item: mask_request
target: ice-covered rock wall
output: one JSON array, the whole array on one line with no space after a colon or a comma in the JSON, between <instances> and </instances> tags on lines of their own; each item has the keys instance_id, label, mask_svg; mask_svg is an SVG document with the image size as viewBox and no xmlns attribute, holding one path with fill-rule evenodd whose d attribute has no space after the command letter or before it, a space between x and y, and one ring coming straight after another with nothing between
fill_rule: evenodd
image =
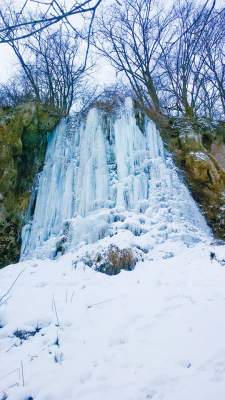
<instances>
[{"instance_id":1,"label":"ice-covered rock wall","mask_svg":"<svg viewBox=\"0 0 225 400\"><path fill-rule=\"evenodd\" d=\"M137 124L131 100L127 99L120 109L110 114L100 109L92 108L86 118L72 117L63 120L51 135L49 140L44 169L40 175L34 214L23 229L22 240L22 258L35 255L41 257L56 255L57 251L73 250L84 244L91 243L106 237L115 238L119 241L120 236L129 231L130 235L148 246L167 240L177 240L178 237L190 243L194 237L208 236L209 230L203 217L185 185L179 177L170 155L165 152L162 141L154 123L145 117L141 129Z\"/></svg>"}]
</instances>

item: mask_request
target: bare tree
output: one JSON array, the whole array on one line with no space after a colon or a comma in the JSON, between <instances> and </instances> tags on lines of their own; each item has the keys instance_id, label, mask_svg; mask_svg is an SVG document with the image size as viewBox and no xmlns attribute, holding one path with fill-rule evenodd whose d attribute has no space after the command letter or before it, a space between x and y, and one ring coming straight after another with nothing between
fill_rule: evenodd
<instances>
[{"instance_id":1,"label":"bare tree","mask_svg":"<svg viewBox=\"0 0 225 400\"><path fill-rule=\"evenodd\" d=\"M59 0L24 0L21 6L18 8L15 1L9 0L8 2L4 1L4 6L0 11L0 43L8 43L13 36L13 40L18 40L26 38L51 26L63 21L65 24L72 25L71 17L79 15L86 16L89 18L89 30L91 29L96 11L102 1L103 0L81 0L70 2L69 3L68 7L66 7L66 2ZM37 7L34 13L31 12L32 7L35 3ZM76 29L73 25L73 29L76 30Z\"/></svg>"},{"instance_id":2,"label":"bare tree","mask_svg":"<svg viewBox=\"0 0 225 400\"><path fill-rule=\"evenodd\" d=\"M66 30L71 30L77 38L78 34L83 41L85 48L82 59L83 69L85 69L87 64L90 47L90 42L92 35L92 30L93 22L95 18L96 12L103 0L77 0L67 2L66 0L24 0L22 4L19 8L16 5L17 0L0 0L3 4L0 9L0 43L11 43L26 39L44 31L58 24L63 24ZM84 25L83 29L78 26L80 21L79 17L83 18Z\"/></svg>"},{"instance_id":3,"label":"bare tree","mask_svg":"<svg viewBox=\"0 0 225 400\"><path fill-rule=\"evenodd\" d=\"M206 33L203 40L202 51L204 55L204 61L207 68L207 75L208 85L213 87L217 94L220 101L220 105L221 111L225 118L225 28L224 30L225 22L225 9L222 9L221 12L217 12L212 20L208 25ZM218 101L217 103L217 109L218 107Z\"/></svg>"},{"instance_id":4,"label":"bare tree","mask_svg":"<svg viewBox=\"0 0 225 400\"><path fill-rule=\"evenodd\" d=\"M225 72L224 55L224 13L224 9L216 9L216 0L207 0L203 3L196 4L193 0L178 0L170 7L166 9L158 6L158 2L151 0L124 0L124 3L116 2L104 12L103 16L97 19L95 46L111 63L117 71L125 74L141 107L146 111L153 120L161 126L167 126L170 115L181 115L192 120L205 115L210 118L219 116L218 109L224 109L224 76ZM217 107L220 99L221 106Z\"/></svg>"},{"instance_id":5,"label":"bare tree","mask_svg":"<svg viewBox=\"0 0 225 400\"><path fill-rule=\"evenodd\" d=\"M6 83L2 83L0 86L0 108L14 107L20 103L34 100L34 96L33 91L28 81L25 77L24 74L18 73Z\"/></svg>"},{"instance_id":6,"label":"bare tree","mask_svg":"<svg viewBox=\"0 0 225 400\"><path fill-rule=\"evenodd\" d=\"M225 32L225 9L216 9L216 0L205 0L203 4L197 4L192 0L177 0L170 8L159 7L157 0L114 0L112 5L102 10L102 16L96 19L94 44L98 51L106 57L116 69L117 73L121 73L126 76L138 105L161 127L167 127L171 115L180 115L190 119L194 119L204 115L211 119L225 114L225 94L224 83L225 73L224 52ZM13 49L20 62L36 98L54 104L63 114L67 113L74 99L74 94L79 92L78 84L87 66L88 54L92 32L92 28L97 9L103 0L78 0L68 7L60 0L25 0L22 9L14 10L15 2L11 1L11 5L5 7L5 11L0 11L0 42L7 42ZM83 33L72 24L71 16L79 14L87 18L87 30ZM80 56L77 42L85 38L84 58L77 66L77 60ZM27 12L30 3L35 3L38 7L33 15ZM54 31L48 27L61 22L60 28Z\"/></svg>"},{"instance_id":7,"label":"bare tree","mask_svg":"<svg viewBox=\"0 0 225 400\"><path fill-rule=\"evenodd\" d=\"M35 98L42 103L48 103L52 106L62 115L67 115L74 101L79 95L81 88L81 83L84 77L84 69L83 64L77 64L79 57L79 40L75 36L71 36L69 32L64 32L61 26L59 29L53 32L48 29L43 32L37 32L32 36L27 38L25 42L17 42L13 41L9 43L17 57L25 75L33 91Z\"/></svg>"},{"instance_id":8,"label":"bare tree","mask_svg":"<svg viewBox=\"0 0 225 400\"><path fill-rule=\"evenodd\" d=\"M124 72L134 92L140 106L161 126L166 126L168 121L165 115L163 115L159 100L157 84L158 80L157 71L159 62L161 55L160 43L169 33L169 27L174 17L170 13L162 14L162 11L157 9L155 0L125 0L123 3L115 4L107 10L104 14L97 22L95 46L112 64L116 68L117 72Z\"/></svg>"},{"instance_id":9,"label":"bare tree","mask_svg":"<svg viewBox=\"0 0 225 400\"><path fill-rule=\"evenodd\" d=\"M215 0L210 5L208 1L202 6L196 6L192 1L186 0L178 3L174 7L174 12L175 18L174 22L173 35L169 42L161 42L162 56L160 62L160 68L164 71L161 76L161 85L162 95L165 95L164 100L165 107L169 113L176 113L191 119L195 118L202 114L206 113L206 108L216 104L218 97L212 83L209 79L209 65L206 61L207 57L206 50L209 25L217 23L215 19L218 14L215 10ZM206 114L211 114L212 110L208 109Z\"/></svg>"}]
</instances>

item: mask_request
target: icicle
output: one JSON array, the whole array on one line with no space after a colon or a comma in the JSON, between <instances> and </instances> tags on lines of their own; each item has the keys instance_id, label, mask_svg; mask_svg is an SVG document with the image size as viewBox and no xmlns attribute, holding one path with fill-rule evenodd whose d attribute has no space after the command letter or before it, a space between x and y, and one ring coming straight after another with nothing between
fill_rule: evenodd
<instances>
[{"instance_id":1,"label":"icicle","mask_svg":"<svg viewBox=\"0 0 225 400\"><path fill-rule=\"evenodd\" d=\"M180 179L169 155L165 152L161 138L155 124L146 118L144 125L143 132L137 125L131 99L126 99L124 107L115 114L109 115L98 109L94 108L89 111L87 118L80 121L77 117L71 117L64 119L49 137L48 147L44 167L39 179L39 186L33 218L23 229L23 235L22 258L36 254L52 255L57 242L64 234L66 221L69 231L67 247L72 249L81 242L90 243L113 233L109 225L111 210L122 212L132 210L133 215L145 214L150 224L172 225L166 230L173 233L173 224L180 224L180 236L189 229L196 230L196 226L207 235L209 230L204 219L186 187ZM43 252L43 246L47 246L47 250ZM164 236L159 232L159 237Z\"/></svg>"},{"instance_id":2,"label":"icicle","mask_svg":"<svg viewBox=\"0 0 225 400\"><path fill-rule=\"evenodd\" d=\"M108 199L108 172L106 156L105 140L98 111L97 109L93 108L88 115L85 129L82 133L80 148L80 160L79 171L77 177L77 208L76 210L80 215L85 216L90 211L100 207L104 207Z\"/></svg>"}]
</instances>

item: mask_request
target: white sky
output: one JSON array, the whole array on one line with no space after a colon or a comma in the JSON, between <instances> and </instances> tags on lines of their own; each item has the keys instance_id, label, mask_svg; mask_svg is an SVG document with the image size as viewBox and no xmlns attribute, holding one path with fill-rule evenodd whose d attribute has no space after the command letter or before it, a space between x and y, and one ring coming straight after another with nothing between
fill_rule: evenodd
<instances>
[{"instance_id":1,"label":"white sky","mask_svg":"<svg viewBox=\"0 0 225 400\"><path fill-rule=\"evenodd\" d=\"M0 44L0 82L2 83L7 81L16 71L17 65L17 61L15 56L9 46L4 44ZM101 58L97 61L94 73L93 73L95 81L100 85L105 86L103 85L108 85L114 82L116 78L115 70L111 66L105 59Z\"/></svg>"},{"instance_id":2,"label":"white sky","mask_svg":"<svg viewBox=\"0 0 225 400\"><path fill-rule=\"evenodd\" d=\"M9 46L5 44L0 44L0 82L5 82L15 73L17 61L15 56ZM108 85L112 83L116 80L116 75L114 70L106 60L101 57L97 62L95 73L92 79L95 79L95 83L103 86ZM24 0L14 0L14 2L18 8L24 3ZM74 3L74 0L64 0L66 5L68 6ZM217 6L222 6L224 0L217 0ZM0 0L0 8L5 5L5 0ZM112 0L104 0L103 3L108 5ZM201 2L204 0L193 0L196 2ZM171 0L167 0L167 7Z\"/></svg>"},{"instance_id":3,"label":"white sky","mask_svg":"<svg viewBox=\"0 0 225 400\"><path fill-rule=\"evenodd\" d=\"M0 82L5 82L16 72L17 64L17 60L11 48L6 44L0 44ZM94 73L95 84L98 84L102 86L109 85L115 81L116 77L115 71L107 61L101 57L97 61L96 67ZM22 6L25 0L14 0L14 2L18 8ZM67 7L75 2L73 0L64 0ZM5 0L0 0L0 8L5 5ZM111 0L105 0L108 5ZM76 15L76 21L79 19ZM80 22L77 23L80 24Z\"/></svg>"}]
</instances>

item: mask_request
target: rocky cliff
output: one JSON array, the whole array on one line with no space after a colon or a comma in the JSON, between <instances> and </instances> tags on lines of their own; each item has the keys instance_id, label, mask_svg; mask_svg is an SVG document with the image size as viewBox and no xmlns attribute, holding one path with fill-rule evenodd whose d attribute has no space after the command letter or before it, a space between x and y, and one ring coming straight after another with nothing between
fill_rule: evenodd
<instances>
[{"instance_id":1,"label":"rocky cliff","mask_svg":"<svg viewBox=\"0 0 225 400\"><path fill-rule=\"evenodd\" d=\"M0 110L0 267L10 263L18 261L20 250L20 234L24 216L28 205L32 187L36 175L40 170L43 164L47 141L47 132L51 131L58 122L58 117L56 113L48 107L35 103L22 104L13 109Z\"/></svg>"},{"instance_id":2,"label":"rocky cliff","mask_svg":"<svg viewBox=\"0 0 225 400\"><path fill-rule=\"evenodd\" d=\"M225 239L225 123L220 123L215 126L211 126L205 123L191 124L186 121L176 121L171 129L164 131L163 134L168 146L169 150L173 152L177 164L181 169L195 199L199 204L204 214L216 237L220 239Z\"/></svg>"}]
</instances>

